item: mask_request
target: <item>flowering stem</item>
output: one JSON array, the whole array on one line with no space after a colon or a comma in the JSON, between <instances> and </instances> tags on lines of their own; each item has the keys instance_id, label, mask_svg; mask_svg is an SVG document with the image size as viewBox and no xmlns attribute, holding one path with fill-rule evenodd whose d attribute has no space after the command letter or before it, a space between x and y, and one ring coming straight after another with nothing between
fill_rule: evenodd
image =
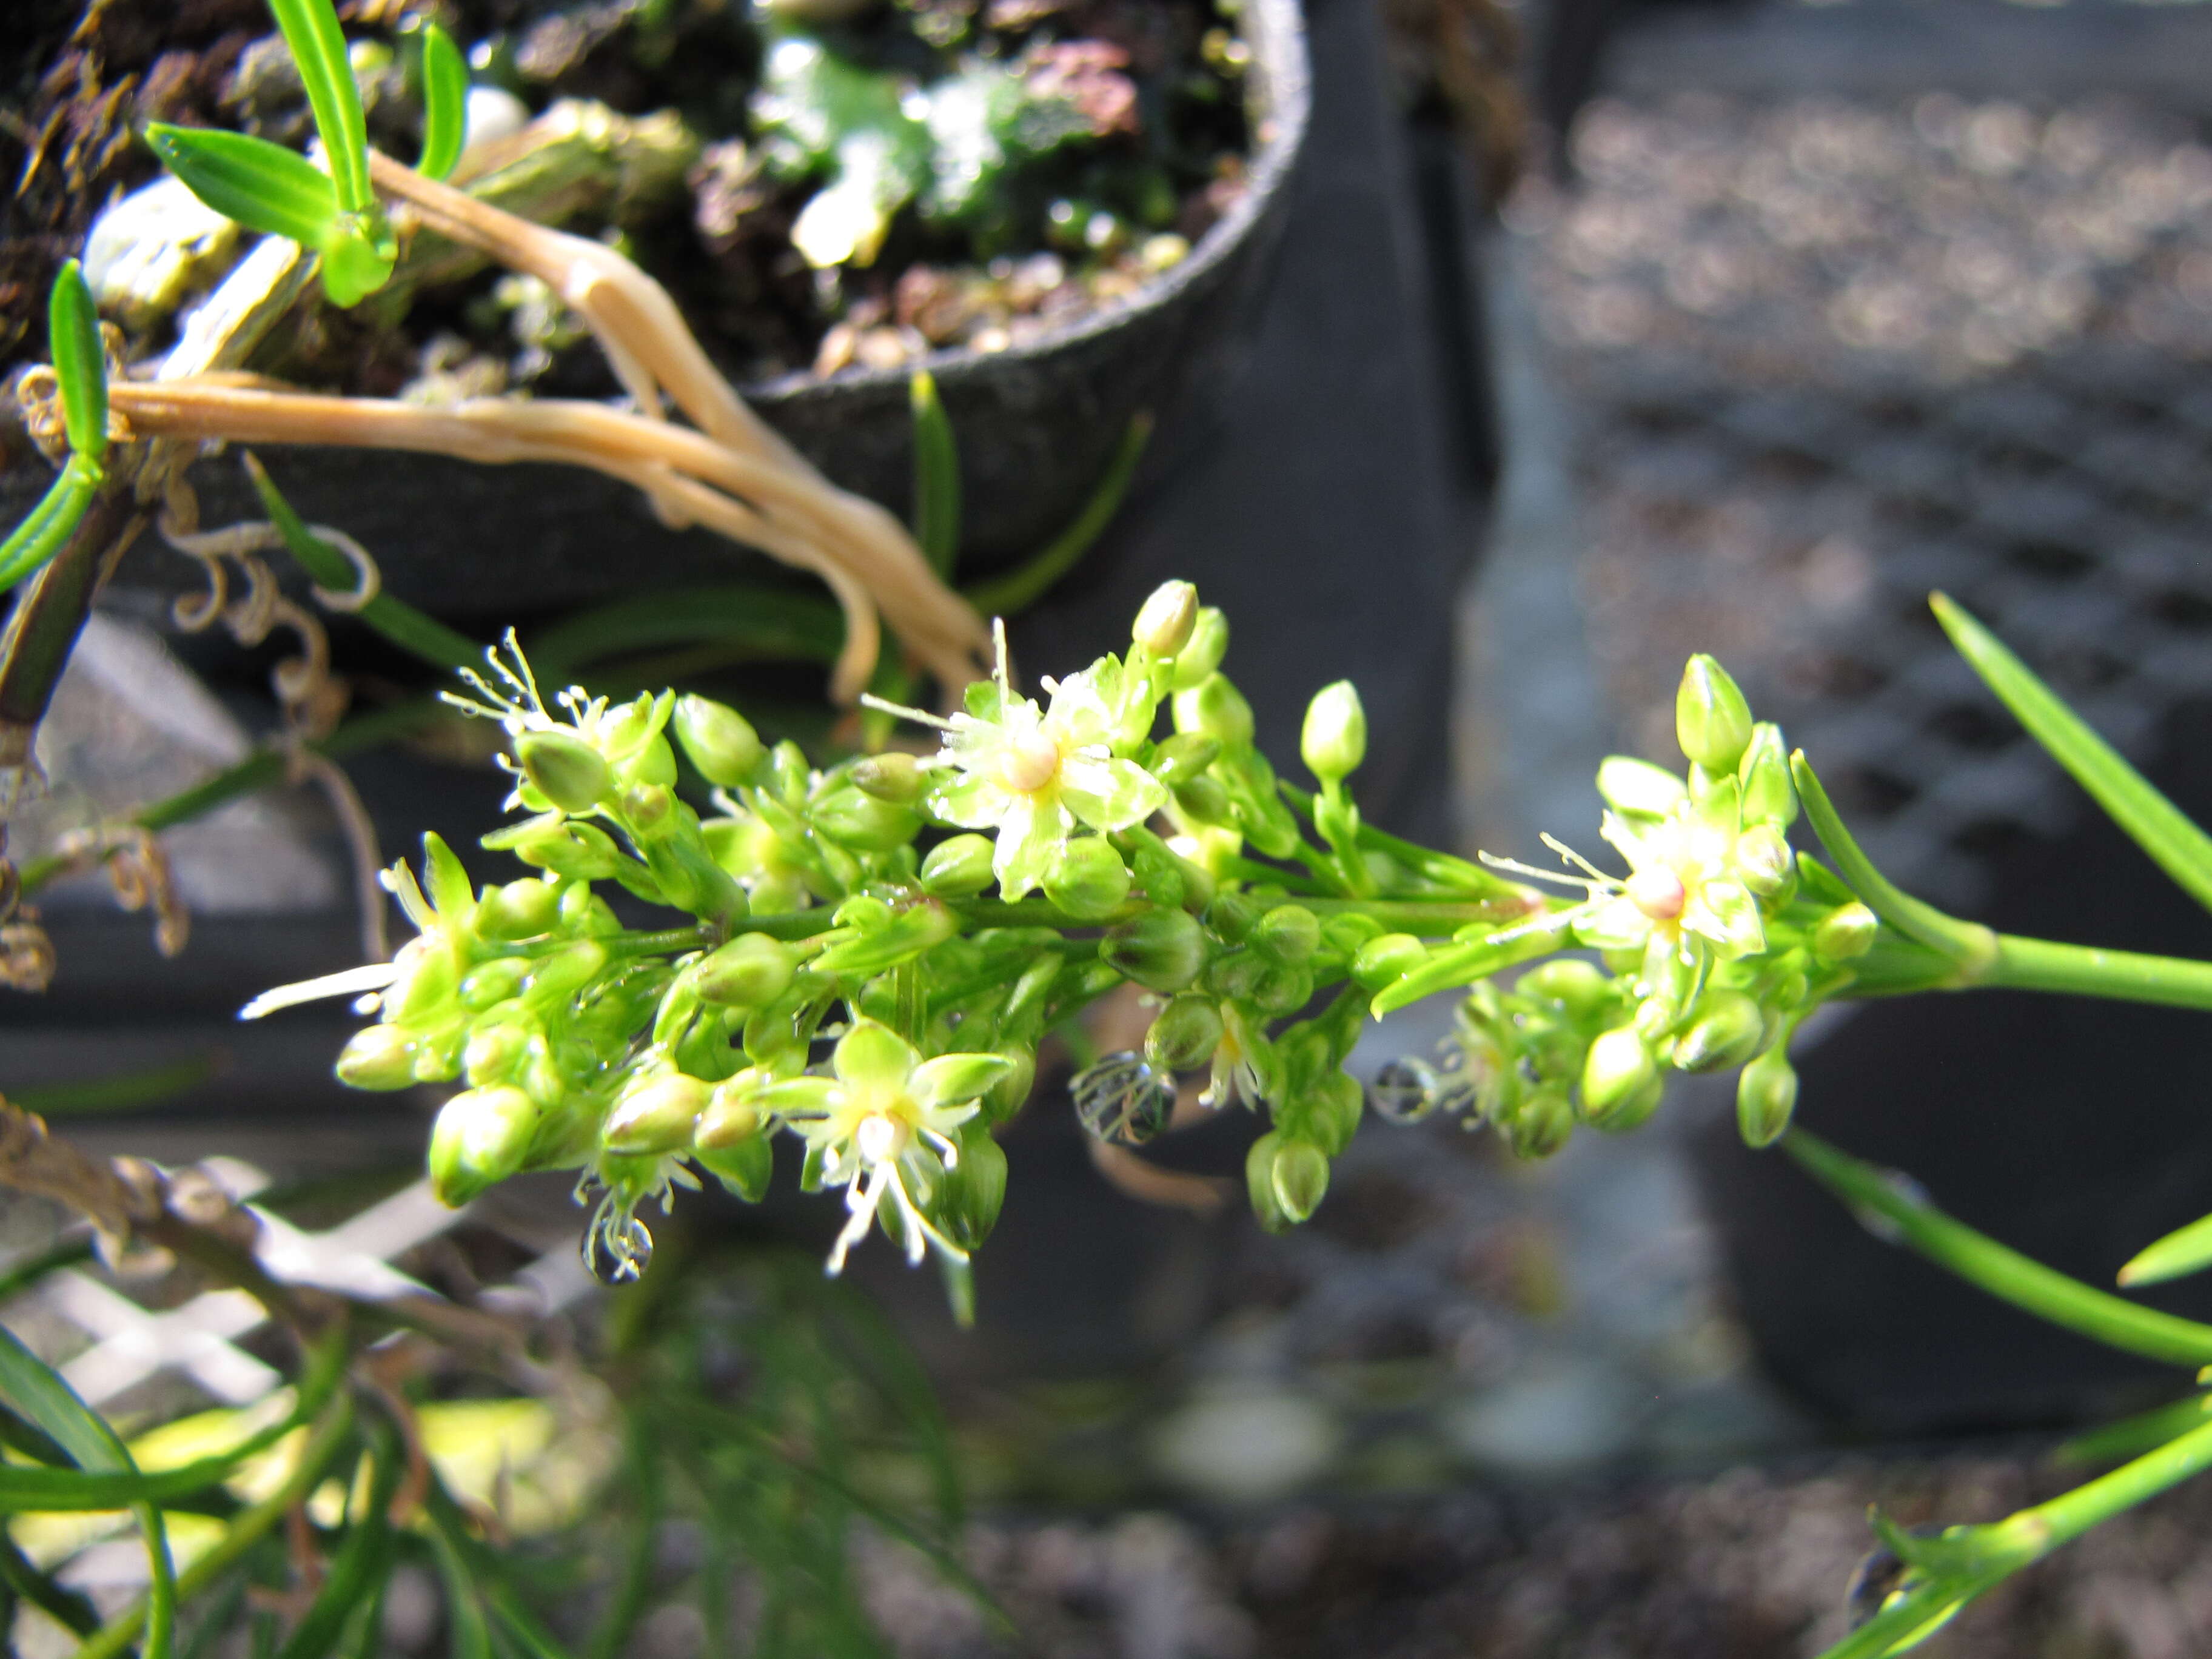
<instances>
[{"instance_id":1,"label":"flowering stem","mask_svg":"<svg viewBox=\"0 0 2212 1659\"><path fill-rule=\"evenodd\" d=\"M1476 864L1410 842L1380 830L1363 820L1358 829L1357 845L1386 854L1431 880L1475 893L1492 894L1503 900L1510 896L1526 898L1531 890L1506 880ZM1285 781L1279 781L1278 788L1291 805L1310 820L1314 815L1316 796Z\"/></svg>"},{"instance_id":2,"label":"flowering stem","mask_svg":"<svg viewBox=\"0 0 2212 1659\"><path fill-rule=\"evenodd\" d=\"M2212 1010L2212 963L2085 946L2002 934L1996 936L1997 955L1977 985L2097 996L2107 999Z\"/></svg>"}]
</instances>

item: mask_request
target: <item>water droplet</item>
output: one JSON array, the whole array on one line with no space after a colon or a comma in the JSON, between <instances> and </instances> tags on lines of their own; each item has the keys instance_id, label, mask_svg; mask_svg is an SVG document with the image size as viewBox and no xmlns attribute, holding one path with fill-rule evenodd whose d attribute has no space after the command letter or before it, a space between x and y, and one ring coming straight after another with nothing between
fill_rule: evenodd
<instances>
[{"instance_id":1,"label":"water droplet","mask_svg":"<svg viewBox=\"0 0 2212 1659\"><path fill-rule=\"evenodd\" d=\"M1435 1069L1418 1058L1399 1058L1384 1063L1370 1083L1367 1092L1370 1106L1381 1116L1394 1123L1408 1124L1419 1121L1436 1110L1441 1098L1440 1079Z\"/></svg>"},{"instance_id":2,"label":"water droplet","mask_svg":"<svg viewBox=\"0 0 2212 1659\"><path fill-rule=\"evenodd\" d=\"M650 1231L626 1206L617 1207L611 1194L601 1202L580 1241L580 1253L586 1267L599 1282L614 1287L636 1283L650 1263L653 1245Z\"/></svg>"},{"instance_id":3,"label":"water droplet","mask_svg":"<svg viewBox=\"0 0 2212 1659\"><path fill-rule=\"evenodd\" d=\"M1176 1102L1175 1086L1132 1050L1109 1054L1077 1075L1070 1085L1079 1119L1086 1131L1102 1141L1132 1146L1142 1145L1156 1138L1167 1126Z\"/></svg>"}]
</instances>

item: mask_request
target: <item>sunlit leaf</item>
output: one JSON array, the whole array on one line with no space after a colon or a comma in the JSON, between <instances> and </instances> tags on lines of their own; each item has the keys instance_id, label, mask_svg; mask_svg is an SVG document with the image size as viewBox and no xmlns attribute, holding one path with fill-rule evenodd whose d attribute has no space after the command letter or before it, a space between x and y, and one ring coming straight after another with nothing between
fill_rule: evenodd
<instances>
[{"instance_id":1,"label":"sunlit leaf","mask_svg":"<svg viewBox=\"0 0 2212 1659\"><path fill-rule=\"evenodd\" d=\"M94 469L94 483L106 452L108 404L105 356L94 302L82 276L78 260L65 261L52 288L49 312L50 349L61 396L70 451Z\"/></svg>"},{"instance_id":2,"label":"sunlit leaf","mask_svg":"<svg viewBox=\"0 0 2212 1659\"><path fill-rule=\"evenodd\" d=\"M339 21L330 0L270 0L270 8L306 89L319 134L329 156L337 207L356 213L373 206L374 200L369 180L365 117Z\"/></svg>"},{"instance_id":3,"label":"sunlit leaf","mask_svg":"<svg viewBox=\"0 0 2212 1659\"><path fill-rule=\"evenodd\" d=\"M153 122L145 129L148 143L162 161L205 205L249 228L286 238L319 252L331 239L337 228L340 204L331 179L300 154L250 135L210 129L183 128Z\"/></svg>"},{"instance_id":4,"label":"sunlit leaf","mask_svg":"<svg viewBox=\"0 0 2212 1659\"><path fill-rule=\"evenodd\" d=\"M450 174L464 150L466 137L466 106L470 76L465 61L452 38L434 23L426 23L421 32L422 91L424 105L423 149L417 163L417 171L430 178L442 179Z\"/></svg>"}]
</instances>

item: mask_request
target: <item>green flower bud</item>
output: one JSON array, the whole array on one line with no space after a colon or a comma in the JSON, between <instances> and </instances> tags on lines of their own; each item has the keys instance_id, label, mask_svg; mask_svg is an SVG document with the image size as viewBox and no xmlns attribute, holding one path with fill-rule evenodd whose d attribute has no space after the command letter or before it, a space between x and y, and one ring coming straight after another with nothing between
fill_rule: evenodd
<instances>
[{"instance_id":1,"label":"green flower bud","mask_svg":"<svg viewBox=\"0 0 2212 1659\"><path fill-rule=\"evenodd\" d=\"M1303 966L1278 963L1265 963L1265 958L1258 958L1264 963L1249 993L1250 1000L1263 1012L1272 1016L1288 1015L1302 1008L1313 998L1314 979L1310 970Z\"/></svg>"},{"instance_id":2,"label":"green flower bud","mask_svg":"<svg viewBox=\"0 0 2212 1659\"><path fill-rule=\"evenodd\" d=\"M1215 957L1205 973L1206 988L1222 1000L1242 1003L1252 1000L1263 978L1276 967L1249 950L1238 949Z\"/></svg>"},{"instance_id":3,"label":"green flower bud","mask_svg":"<svg viewBox=\"0 0 2212 1659\"><path fill-rule=\"evenodd\" d=\"M392 1020L404 1026L428 1024L443 1018L456 1001L460 971L454 949L441 936L433 933L419 937L402 948L395 959L399 972L383 998Z\"/></svg>"},{"instance_id":4,"label":"green flower bud","mask_svg":"<svg viewBox=\"0 0 2212 1659\"><path fill-rule=\"evenodd\" d=\"M1601 796L1615 811L1627 816L1663 819L1687 799L1687 788L1681 778L1653 763L1636 757L1615 755L1606 757L1600 764L1595 782Z\"/></svg>"},{"instance_id":5,"label":"green flower bud","mask_svg":"<svg viewBox=\"0 0 2212 1659\"><path fill-rule=\"evenodd\" d=\"M1797 816L1798 803L1783 733L1778 726L1769 721L1754 725L1751 742L1739 764L1738 775L1741 793L1741 813L1746 823L1772 824L1777 830L1786 830Z\"/></svg>"},{"instance_id":6,"label":"green flower bud","mask_svg":"<svg viewBox=\"0 0 2212 1659\"><path fill-rule=\"evenodd\" d=\"M1352 977L1364 989L1376 993L1425 963L1429 955L1427 946L1418 937L1405 933L1387 933L1366 942L1358 951L1352 963Z\"/></svg>"},{"instance_id":7,"label":"green flower bud","mask_svg":"<svg viewBox=\"0 0 2212 1659\"><path fill-rule=\"evenodd\" d=\"M1843 962L1864 955L1873 945L1880 925L1877 917L1865 904L1855 902L1837 908L1822 919L1814 930L1812 941L1814 954L1824 962Z\"/></svg>"},{"instance_id":8,"label":"green flower bud","mask_svg":"<svg viewBox=\"0 0 2212 1659\"><path fill-rule=\"evenodd\" d=\"M656 732L617 769L617 783L624 787L654 786L672 788L677 781L678 774L673 751L665 738Z\"/></svg>"},{"instance_id":9,"label":"green flower bud","mask_svg":"<svg viewBox=\"0 0 2212 1659\"><path fill-rule=\"evenodd\" d=\"M521 827L521 832L510 838L485 837L486 846L504 845L520 861L567 878L594 881L613 877L620 863L620 855L612 840L594 824L563 822L549 817Z\"/></svg>"},{"instance_id":10,"label":"green flower bud","mask_svg":"<svg viewBox=\"0 0 2212 1659\"><path fill-rule=\"evenodd\" d=\"M1094 921L1105 920L1127 900L1131 884L1130 874L1113 845L1103 836L1089 836L1071 839L1045 875L1042 884L1048 901L1077 921Z\"/></svg>"},{"instance_id":11,"label":"green flower bud","mask_svg":"<svg viewBox=\"0 0 2212 1659\"><path fill-rule=\"evenodd\" d=\"M1218 938L1233 945L1244 944L1262 912L1260 902L1243 892L1232 890L1219 892L1203 915L1204 924Z\"/></svg>"},{"instance_id":12,"label":"green flower bud","mask_svg":"<svg viewBox=\"0 0 2212 1659\"><path fill-rule=\"evenodd\" d=\"M655 784L641 784L623 791L619 804L624 823L633 837L641 843L664 840L677 832L680 823L676 797L667 787Z\"/></svg>"},{"instance_id":13,"label":"green flower bud","mask_svg":"<svg viewBox=\"0 0 2212 1659\"><path fill-rule=\"evenodd\" d=\"M1575 957L1555 957L1524 973L1514 986L1516 993L1559 1003L1571 1022L1582 1023L1612 1010L1619 1001L1616 982L1591 963Z\"/></svg>"},{"instance_id":14,"label":"green flower bud","mask_svg":"<svg viewBox=\"0 0 2212 1659\"><path fill-rule=\"evenodd\" d=\"M1173 790L1203 775L1220 752L1218 742L1200 732L1174 733L1158 744L1151 769L1156 778Z\"/></svg>"},{"instance_id":15,"label":"green flower bud","mask_svg":"<svg viewBox=\"0 0 2212 1659\"><path fill-rule=\"evenodd\" d=\"M1324 920L1322 930L1322 942L1324 948L1348 959L1355 956L1363 946L1386 933L1383 925L1369 916L1354 913L1341 913Z\"/></svg>"},{"instance_id":16,"label":"green flower bud","mask_svg":"<svg viewBox=\"0 0 2212 1659\"><path fill-rule=\"evenodd\" d=\"M1586 1056L1581 1082L1583 1112L1587 1120L1600 1127L1611 1127L1626 1109L1638 1105L1659 1078L1657 1064L1642 1035L1632 1024L1601 1032L1591 1043Z\"/></svg>"},{"instance_id":17,"label":"green flower bud","mask_svg":"<svg viewBox=\"0 0 2212 1659\"><path fill-rule=\"evenodd\" d=\"M1218 1010L1210 1000L1196 994L1176 996L1163 1008L1147 1033L1144 1050L1146 1060L1157 1072L1171 1073L1197 1070L1209 1064L1221 1039L1224 1027Z\"/></svg>"},{"instance_id":18,"label":"green flower bud","mask_svg":"<svg viewBox=\"0 0 2212 1659\"><path fill-rule=\"evenodd\" d=\"M994 1126L1011 1120L1025 1104L1034 1085L1036 1073L1035 1048L1025 1043L1004 1044L995 1052L1008 1063L1008 1070L981 1096L981 1119Z\"/></svg>"},{"instance_id":19,"label":"green flower bud","mask_svg":"<svg viewBox=\"0 0 2212 1659\"><path fill-rule=\"evenodd\" d=\"M416 1084L414 1044L404 1032L391 1024L379 1024L356 1032L346 1042L335 1065L336 1076L348 1086L370 1091L389 1091L411 1087Z\"/></svg>"},{"instance_id":20,"label":"green flower bud","mask_svg":"<svg viewBox=\"0 0 2212 1659\"><path fill-rule=\"evenodd\" d=\"M1150 990L1167 994L1182 990L1194 981L1207 962L1209 940L1195 919L1180 908L1159 908L1109 930L1100 945L1100 957L1125 976Z\"/></svg>"},{"instance_id":21,"label":"green flower bud","mask_svg":"<svg viewBox=\"0 0 2212 1659\"><path fill-rule=\"evenodd\" d=\"M1334 1067L1308 1097L1309 1121L1322 1148L1331 1157L1340 1155L1352 1142L1364 1113L1365 1092L1358 1080Z\"/></svg>"},{"instance_id":22,"label":"green flower bud","mask_svg":"<svg viewBox=\"0 0 2212 1659\"><path fill-rule=\"evenodd\" d=\"M608 903L580 882L568 887L561 897L560 914L562 928L569 932L592 937L605 937L621 932L621 923Z\"/></svg>"},{"instance_id":23,"label":"green flower bud","mask_svg":"<svg viewBox=\"0 0 2212 1659\"><path fill-rule=\"evenodd\" d=\"M508 1080L528 1057L531 1048L531 1032L520 1026L498 1023L471 1031L463 1052L463 1070L471 1085L480 1087Z\"/></svg>"},{"instance_id":24,"label":"green flower bud","mask_svg":"<svg viewBox=\"0 0 2212 1659\"><path fill-rule=\"evenodd\" d=\"M591 811L608 794L614 782L611 769L597 749L569 731L527 731L516 739L517 757L530 783L550 803L566 812L580 813Z\"/></svg>"},{"instance_id":25,"label":"green flower bud","mask_svg":"<svg viewBox=\"0 0 2212 1659\"><path fill-rule=\"evenodd\" d=\"M1310 772L1325 782L1339 782L1358 768L1364 761L1368 739L1366 716L1356 689L1349 680L1340 680L1323 688L1310 702L1302 728L1301 755Z\"/></svg>"},{"instance_id":26,"label":"green flower bud","mask_svg":"<svg viewBox=\"0 0 2212 1659\"><path fill-rule=\"evenodd\" d=\"M575 940L538 959L526 990L530 1000L542 1006L564 1000L595 980L605 969L608 959L605 948L591 940Z\"/></svg>"},{"instance_id":27,"label":"green flower bud","mask_svg":"<svg viewBox=\"0 0 2212 1659\"><path fill-rule=\"evenodd\" d=\"M796 969L795 958L789 947L761 933L747 933L728 941L694 966L690 977L702 1000L722 1007L760 1007L775 1001L790 984Z\"/></svg>"},{"instance_id":28,"label":"green flower bud","mask_svg":"<svg viewBox=\"0 0 2212 1659\"><path fill-rule=\"evenodd\" d=\"M911 808L855 788L831 792L813 808L815 826L828 837L858 852L879 854L890 852L911 841L921 825L921 818Z\"/></svg>"},{"instance_id":29,"label":"green flower bud","mask_svg":"<svg viewBox=\"0 0 2212 1659\"><path fill-rule=\"evenodd\" d=\"M1269 1171L1269 1182L1277 1207L1291 1223L1304 1222L1316 1210L1328 1189L1330 1173L1329 1159L1319 1147L1303 1141L1285 1140L1276 1147Z\"/></svg>"},{"instance_id":30,"label":"green flower bud","mask_svg":"<svg viewBox=\"0 0 2212 1659\"><path fill-rule=\"evenodd\" d=\"M695 1152L726 1151L748 1140L759 1139L768 1120L752 1097L760 1074L755 1072L743 1082L734 1079L715 1085L695 1123L691 1136Z\"/></svg>"},{"instance_id":31,"label":"green flower bud","mask_svg":"<svg viewBox=\"0 0 2212 1659\"><path fill-rule=\"evenodd\" d=\"M1723 1069L1743 1063L1757 1052L1766 1034L1765 1016L1755 1001L1740 991L1709 991L1702 1000L1704 1007L1688 1030L1676 1041L1672 1058L1675 1066L1686 1072L1698 1073Z\"/></svg>"},{"instance_id":32,"label":"green flower bud","mask_svg":"<svg viewBox=\"0 0 2212 1659\"><path fill-rule=\"evenodd\" d=\"M1520 1103L1505 1126L1509 1142L1516 1156L1532 1159L1549 1157L1562 1149L1571 1137L1576 1115L1565 1088L1553 1084L1536 1088Z\"/></svg>"},{"instance_id":33,"label":"green flower bud","mask_svg":"<svg viewBox=\"0 0 2212 1659\"><path fill-rule=\"evenodd\" d=\"M1297 964L1309 961L1319 946L1322 935L1321 924L1313 912L1298 904L1282 904L1267 910L1255 922L1249 937L1252 947L1285 963Z\"/></svg>"},{"instance_id":34,"label":"green flower bud","mask_svg":"<svg viewBox=\"0 0 2212 1659\"><path fill-rule=\"evenodd\" d=\"M1174 786L1176 805L1185 817L1196 824L1228 826L1234 822L1233 806L1225 787L1212 776L1201 775Z\"/></svg>"},{"instance_id":35,"label":"green flower bud","mask_svg":"<svg viewBox=\"0 0 2212 1659\"><path fill-rule=\"evenodd\" d=\"M1746 1145L1760 1149L1775 1142L1789 1127L1798 1093L1798 1076L1787 1060L1784 1043L1778 1042L1743 1068L1739 1079L1737 1098L1740 1132Z\"/></svg>"},{"instance_id":36,"label":"green flower bud","mask_svg":"<svg viewBox=\"0 0 2212 1659\"><path fill-rule=\"evenodd\" d=\"M533 877L487 890L477 908L476 931L483 938L499 940L515 940L533 938L552 931L559 918L560 895L551 884Z\"/></svg>"},{"instance_id":37,"label":"green flower bud","mask_svg":"<svg viewBox=\"0 0 2212 1659\"><path fill-rule=\"evenodd\" d=\"M1173 715L1177 732L1199 733L1214 738L1225 751L1237 752L1250 747L1255 730L1254 713L1244 697L1226 678L1216 672L1189 690L1176 692L1173 704Z\"/></svg>"},{"instance_id":38,"label":"green flower bud","mask_svg":"<svg viewBox=\"0 0 2212 1659\"><path fill-rule=\"evenodd\" d=\"M1199 609L1189 639L1175 655L1170 684L1171 690L1179 693L1196 688L1218 669L1229 644L1229 626L1224 614L1217 607L1205 606Z\"/></svg>"},{"instance_id":39,"label":"green flower bud","mask_svg":"<svg viewBox=\"0 0 2212 1659\"><path fill-rule=\"evenodd\" d=\"M450 1098L440 1110L434 1124L426 1162L434 1192L442 1203L455 1208L520 1170L539 1119L538 1107L520 1088L506 1085L466 1091Z\"/></svg>"},{"instance_id":40,"label":"green flower bud","mask_svg":"<svg viewBox=\"0 0 2212 1659\"><path fill-rule=\"evenodd\" d=\"M904 805L916 800L928 780L928 771L916 757L902 750L892 750L862 757L853 765L849 775L855 787L878 800Z\"/></svg>"},{"instance_id":41,"label":"green flower bud","mask_svg":"<svg viewBox=\"0 0 2212 1659\"><path fill-rule=\"evenodd\" d=\"M619 1155L650 1155L678 1151L690 1145L698 1118L707 1105L712 1092L709 1084L680 1073L666 1073L632 1085L619 1097L601 1127L599 1139L603 1150Z\"/></svg>"},{"instance_id":42,"label":"green flower bud","mask_svg":"<svg viewBox=\"0 0 2212 1659\"><path fill-rule=\"evenodd\" d=\"M1292 1224L1291 1218L1285 1213L1274 1190L1273 1170L1277 1153L1285 1143L1279 1133L1271 1132L1257 1139L1248 1151L1245 1169L1249 1201L1255 1215L1262 1229L1270 1233L1282 1233Z\"/></svg>"},{"instance_id":43,"label":"green flower bud","mask_svg":"<svg viewBox=\"0 0 2212 1659\"><path fill-rule=\"evenodd\" d=\"M747 1203L757 1203L766 1195L772 1178L774 1157L771 1139L768 1136L757 1134L750 1138L714 1148L694 1147L691 1160L714 1176L726 1190Z\"/></svg>"},{"instance_id":44,"label":"green flower bud","mask_svg":"<svg viewBox=\"0 0 2212 1659\"><path fill-rule=\"evenodd\" d=\"M1182 652L1193 637L1199 613L1197 590L1190 582L1170 580L1156 589L1139 609L1132 629L1132 641L1157 658L1171 658Z\"/></svg>"},{"instance_id":45,"label":"green flower bud","mask_svg":"<svg viewBox=\"0 0 2212 1659\"><path fill-rule=\"evenodd\" d=\"M1681 750L1690 760L1713 774L1734 773L1751 741L1753 724L1747 700L1733 679L1714 658L1702 653L1689 659L1678 691L1676 710L1677 737Z\"/></svg>"},{"instance_id":46,"label":"green flower bud","mask_svg":"<svg viewBox=\"0 0 2212 1659\"><path fill-rule=\"evenodd\" d=\"M963 1249L979 1249L991 1233L1003 1206L1007 1181L1007 1160L1002 1149L979 1121L971 1121L960 1133L958 1158L945 1171L937 1219L949 1237Z\"/></svg>"},{"instance_id":47,"label":"green flower bud","mask_svg":"<svg viewBox=\"0 0 2212 1659\"><path fill-rule=\"evenodd\" d=\"M962 898L975 896L989 886L994 879L994 842L981 835L964 834L951 837L933 848L921 863L919 879L923 890L937 897Z\"/></svg>"},{"instance_id":48,"label":"green flower bud","mask_svg":"<svg viewBox=\"0 0 2212 1659\"><path fill-rule=\"evenodd\" d=\"M461 1007L471 1012L480 1012L518 995L533 964L526 957L494 958L477 966L463 977L458 988Z\"/></svg>"},{"instance_id":49,"label":"green flower bud","mask_svg":"<svg viewBox=\"0 0 2212 1659\"><path fill-rule=\"evenodd\" d=\"M691 694L678 698L672 723L677 737L690 763L710 784L721 788L734 788L750 781L766 750L752 725L736 710L717 702Z\"/></svg>"},{"instance_id":50,"label":"green flower bud","mask_svg":"<svg viewBox=\"0 0 2212 1659\"><path fill-rule=\"evenodd\" d=\"M1736 838L1730 861L1741 883L1758 898L1781 900L1795 887L1796 876L1795 857L1781 830L1770 822L1756 822Z\"/></svg>"}]
</instances>

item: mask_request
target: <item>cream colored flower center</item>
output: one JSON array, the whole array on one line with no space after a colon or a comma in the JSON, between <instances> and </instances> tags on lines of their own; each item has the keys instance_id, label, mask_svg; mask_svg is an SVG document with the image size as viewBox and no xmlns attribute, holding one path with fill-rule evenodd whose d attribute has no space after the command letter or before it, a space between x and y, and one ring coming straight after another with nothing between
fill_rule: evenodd
<instances>
[{"instance_id":1,"label":"cream colored flower center","mask_svg":"<svg viewBox=\"0 0 2212 1659\"><path fill-rule=\"evenodd\" d=\"M1048 785L1058 775L1061 757L1058 745L1041 731L1033 731L1005 744L998 763L1001 778L1006 788L1020 793L1032 793Z\"/></svg>"},{"instance_id":2,"label":"cream colored flower center","mask_svg":"<svg viewBox=\"0 0 2212 1659\"><path fill-rule=\"evenodd\" d=\"M871 1164L884 1163L902 1153L910 1133L905 1122L886 1112L879 1111L861 1121L854 1133L854 1146L863 1160Z\"/></svg>"},{"instance_id":3,"label":"cream colored flower center","mask_svg":"<svg viewBox=\"0 0 2212 1659\"><path fill-rule=\"evenodd\" d=\"M1625 884L1626 896L1638 911L1654 922L1668 922L1679 919L1686 907L1688 893L1679 874L1665 866L1649 866L1634 872Z\"/></svg>"}]
</instances>

